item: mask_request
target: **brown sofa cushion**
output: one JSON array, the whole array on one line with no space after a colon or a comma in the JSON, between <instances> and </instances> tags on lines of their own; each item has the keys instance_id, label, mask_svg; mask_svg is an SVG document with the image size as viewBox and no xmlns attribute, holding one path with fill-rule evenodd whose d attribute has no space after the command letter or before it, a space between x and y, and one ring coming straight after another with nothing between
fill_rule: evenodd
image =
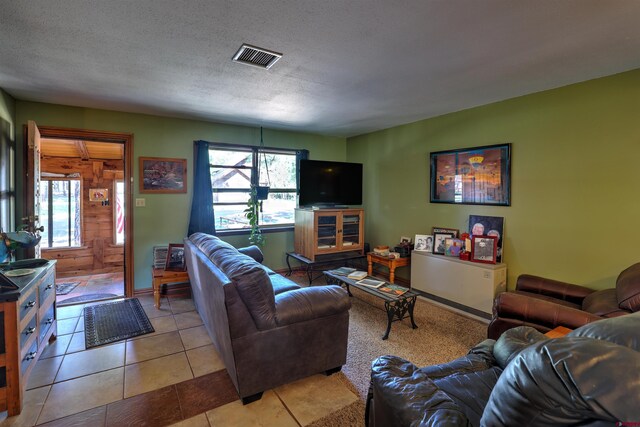
<instances>
[{"instance_id":1,"label":"brown sofa cushion","mask_svg":"<svg viewBox=\"0 0 640 427\"><path fill-rule=\"evenodd\" d=\"M573 303L569 301L561 300L550 296L529 292L517 290L515 293L529 297L547 301L562 305L568 307L576 309L581 309L581 305Z\"/></svg>"},{"instance_id":2,"label":"brown sofa cushion","mask_svg":"<svg viewBox=\"0 0 640 427\"><path fill-rule=\"evenodd\" d=\"M616 284L617 300L620 308L633 312L640 311L640 263L637 263L622 271L618 277Z\"/></svg>"},{"instance_id":3,"label":"brown sofa cushion","mask_svg":"<svg viewBox=\"0 0 640 427\"><path fill-rule=\"evenodd\" d=\"M606 317L610 314L619 311L618 302L616 296L616 290L612 288L594 292L586 297L583 302L582 309L583 310L599 316Z\"/></svg>"}]
</instances>

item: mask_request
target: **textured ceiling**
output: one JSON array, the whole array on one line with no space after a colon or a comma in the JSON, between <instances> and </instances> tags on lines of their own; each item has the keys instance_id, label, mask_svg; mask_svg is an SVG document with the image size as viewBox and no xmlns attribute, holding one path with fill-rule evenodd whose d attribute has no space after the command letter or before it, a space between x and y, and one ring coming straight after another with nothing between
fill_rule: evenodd
<instances>
[{"instance_id":1,"label":"textured ceiling","mask_svg":"<svg viewBox=\"0 0 640 427\"><path fill-rule=\"evenodd\" d=\"M640 0L529 0L411 0L407 1L353 0L218 1L120 0L86 2L74 0L0 0L0 87L18 99L197 119L344 136L351 136L640 67ZM271 70L263 70L231 62L231 58L243 42L285 54Z\"/></svg>"}]
</instances>

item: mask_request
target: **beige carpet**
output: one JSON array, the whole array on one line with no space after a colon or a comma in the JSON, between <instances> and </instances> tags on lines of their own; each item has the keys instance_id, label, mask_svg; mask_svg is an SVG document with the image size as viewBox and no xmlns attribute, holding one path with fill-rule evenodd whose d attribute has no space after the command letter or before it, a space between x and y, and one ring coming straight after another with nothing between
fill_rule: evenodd
<instances>
[{"instance_id":1,"label":"beige carpet","mask_svg":"<svg viewBox=\"0 0 640 427\"><path fill-rule=\"evenodd\" d=\"M337 376L353 391L360 396L361 400L313 423L312 427L339 426L364 426L364 401L369 386L371 362L379 356L389 354L400 356L420 366L431 365L446 362L463 355L474 345L486 338L487 325L481 322L439 307L419 298L414 311L414 316L418 329L412 329L409 319L393 323L388 340L381 339L386 329L387 319L382 300L352 288L353 297L350 314L349 338L346 364ZM306 275L301 272L296 272L289 278L301 285L308 286ZM323 284L324 278L314 280L314 285Z\"/></svg>"}]
</instances>

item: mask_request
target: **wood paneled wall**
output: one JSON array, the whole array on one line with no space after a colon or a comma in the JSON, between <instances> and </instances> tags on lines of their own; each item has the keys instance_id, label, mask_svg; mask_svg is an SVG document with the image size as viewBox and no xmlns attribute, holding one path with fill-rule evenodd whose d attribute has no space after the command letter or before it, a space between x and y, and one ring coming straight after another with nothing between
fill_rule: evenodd
<instances>
[{"instance_id":1,"label":"wood paneled wall","mask_svg":"<svg viewBox=\"0 0 640 427\"><path fill-rule=\"evenodd\" d=\"M41 172L62 173L67 174L79 172L82 180L82 194L81 211L82 215L81 236L82 247L78 248L68 248L42 249L42 258L58 260L57 267L57 277L65 277L115 272L124 270L124 246L114 244L114 223L115 201L113 197L115 179L123 179L124 173L124 164L122 160L84 160L73 158L42 158L41 160ZM110 204L105 206L100 202L89 202L89 192L90 188L108 188Z\"/></svg>"}]
</instances>

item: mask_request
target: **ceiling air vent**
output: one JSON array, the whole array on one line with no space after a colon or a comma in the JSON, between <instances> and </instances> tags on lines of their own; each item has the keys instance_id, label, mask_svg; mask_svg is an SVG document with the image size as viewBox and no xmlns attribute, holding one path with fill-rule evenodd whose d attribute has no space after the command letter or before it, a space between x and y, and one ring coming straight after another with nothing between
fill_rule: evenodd
<instances>
[{"instance_id":1,"label":"ceiling air vent","mask_svg":"<svg viewBox=\"0 0 640 427\"><path fill-rule=\"evenodd\" d=\"M276 63L282 56L282 54L246 44L243 44L233 57L233 61L266 69L268 69Z\"/></svg>"}]
</instances>

